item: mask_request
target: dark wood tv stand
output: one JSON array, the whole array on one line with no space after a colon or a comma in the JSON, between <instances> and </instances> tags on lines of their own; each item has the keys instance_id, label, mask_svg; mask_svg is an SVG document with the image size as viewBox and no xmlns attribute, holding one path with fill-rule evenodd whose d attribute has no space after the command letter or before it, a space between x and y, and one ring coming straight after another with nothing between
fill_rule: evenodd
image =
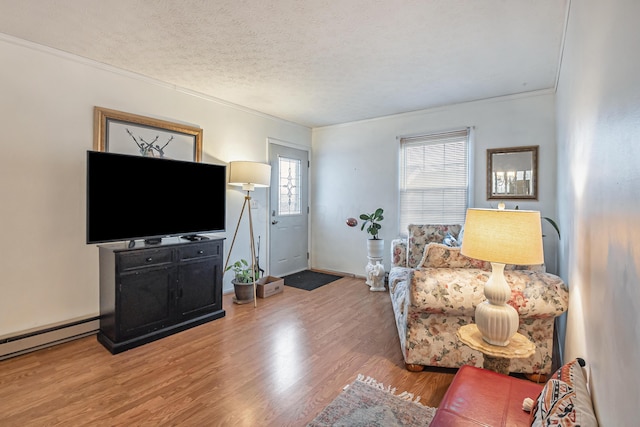
<instances>
[{"instance_id":1,"label":"dark wood tv stand","mask_svg":"<svg viewBox=\"0 0 640 427\"><path fill-rule=\"evenodd\" d=\"M111 353L115 354L224 316L225 312L222 307L222 286L223 238L214 238L192 242L178 238L166 238L159 244L149 245L137 240L133 246L127 242L99 245L100 279L100 328L97 338Z\"/></svg>"}]
</instances>

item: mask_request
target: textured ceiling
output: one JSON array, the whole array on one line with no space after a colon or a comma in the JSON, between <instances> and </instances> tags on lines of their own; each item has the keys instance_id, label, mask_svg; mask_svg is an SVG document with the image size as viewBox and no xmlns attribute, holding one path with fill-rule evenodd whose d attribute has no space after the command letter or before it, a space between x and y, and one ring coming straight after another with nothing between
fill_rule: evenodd
<instances>
[{"instance_id":1,"label":"textured ceiling","mask_svg":"<svg viewBox=\"0 0 640 427\"><path fill-rule=\"evenodd\" d=\"M0 32L107 64L310 127L324 126L474 100L551 88L555 85L565 21L567 0L253 0L0 0Z\"/></svg>"}]
</instances>

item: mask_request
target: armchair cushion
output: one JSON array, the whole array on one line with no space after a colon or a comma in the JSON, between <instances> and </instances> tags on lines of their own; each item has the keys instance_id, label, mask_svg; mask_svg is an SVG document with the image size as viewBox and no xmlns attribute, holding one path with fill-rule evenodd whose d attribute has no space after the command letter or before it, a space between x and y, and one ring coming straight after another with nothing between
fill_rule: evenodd
<instances>
[{"instance_id":1,"label":"armchair cushion","mask_svg":"<svg viewBox=\"0 0 640 427\"><path fill-rule=\"evenodd\" d=\"M451 247L445 244L435 243L429 243L425 248L423 257L419 263L419 267L432 268L476 268L491 271L492 267L490 262L469 258L461 254L461 247ZM505 266L505 270L528 270L540 272L545 272L544 265L513 265L509 264Z\"/></svg>"},{"instance_id":2,"label":"armchair cushion","mask_svg":"<svg viewBox=\"0 0 640 427\"><path fill-rule=\"evenodd\" d=\"M414 310L434 314L444 314L458 316L473 316L475 312L475 307L484 300L484 285L490 276L489 270L473 269L437 268L439 269L417 269L410 272L406 279L410 283L409 294L409 300ZM565 285L559 277L549 274L526 270L505 271L505 277L511 288L511 298L508 303L517 310L523 323L525 318L533 317L537 319L553 318L562 314L566 309L568 302L568 293Z\"/></svg>"},{"instance_id":3,"label":"armchair cushion","mask_svg":"<svg viewBox=\"0 0 640 427\"><path fill-rule=\"evenodd\" d=\"M450 247L445 244L431 243L427 245L424 251L424 255L419 264L421 267L432 268L474 268L486 270L491 270L491 265L489 262L468 258L460 253L461 247Z\"/></svg>"}]
</instances>

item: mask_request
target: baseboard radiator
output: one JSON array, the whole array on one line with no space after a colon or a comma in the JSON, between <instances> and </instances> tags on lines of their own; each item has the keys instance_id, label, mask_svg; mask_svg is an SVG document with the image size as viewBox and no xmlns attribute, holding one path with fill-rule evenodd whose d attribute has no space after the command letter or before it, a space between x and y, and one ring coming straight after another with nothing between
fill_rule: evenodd
<instances>
[{"instance_id":1,"label":"baseboard radiator","mask_svg":"<svg viewBox=\"0 0 640 427\"><path fill-rule=\"evenodd\" d=\"M96 334L99 328L99 316L77 319L25 332L17 335L11 336L0 337L0 360L6 359L80 338L94 334Z\"/></svg>"}]
</instances>

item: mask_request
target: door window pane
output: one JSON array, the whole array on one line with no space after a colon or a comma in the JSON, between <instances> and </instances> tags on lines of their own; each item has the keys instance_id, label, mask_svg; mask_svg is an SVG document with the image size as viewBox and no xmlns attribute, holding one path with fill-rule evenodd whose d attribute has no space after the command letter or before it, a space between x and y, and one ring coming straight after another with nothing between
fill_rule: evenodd
<instances>
[{"instance_id":1,"label":"door window pane","mask_svg":"<svg viewBox=\"0 0 640 427\"><path fill-rule=\"evenodd\" d=\"M296 215L301 214L300 173L301 169L301 164L300 160L283 157L279 157L279 186L278 215Z\"/></svg>"}]
</instances>

